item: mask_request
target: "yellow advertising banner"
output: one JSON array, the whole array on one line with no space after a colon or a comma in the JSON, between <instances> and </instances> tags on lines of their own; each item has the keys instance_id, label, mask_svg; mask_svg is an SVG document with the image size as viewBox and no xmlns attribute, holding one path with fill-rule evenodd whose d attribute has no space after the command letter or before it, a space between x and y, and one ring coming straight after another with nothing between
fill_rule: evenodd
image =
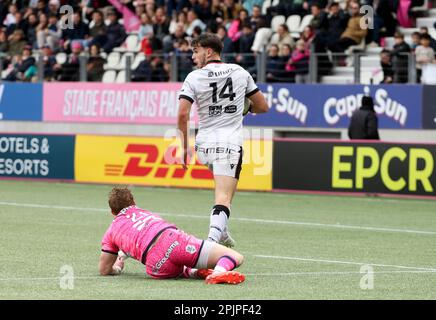
<instances>
[{"instance_id":1,"label":"yellow advertising banner","mask_svg":"<svg viewBox=\"0 0 436 320\"><path fill-rule=\"evenodd\" d=\"M75 176L77 182L109 183L122 184L131 184L157 186L206 188L214 188L213 176L207 167L199 163L195 158L195 154L189 162L188 170L184 170L180 164L180 145L176 139L168 139L160 137L136 137L114 136L77 135L76 139L75 162ZM265 191L272 190L272 140L251 140L244 143L244 152L241 176L238 185L239 190L260 190Z\"/></svg>"}]
</instances>

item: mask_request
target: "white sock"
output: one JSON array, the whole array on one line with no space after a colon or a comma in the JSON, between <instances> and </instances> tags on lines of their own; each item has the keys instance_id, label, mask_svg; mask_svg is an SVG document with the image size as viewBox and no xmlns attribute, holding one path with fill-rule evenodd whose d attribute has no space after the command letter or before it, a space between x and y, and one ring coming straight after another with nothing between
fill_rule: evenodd
<instances>
[{"instance_id":1,"label":"white sock","mask_svg":"<svg viewBox=\"0 0 436 320\"><path fill-rule=\"evenodd\" d=\"M221 239L223 235L227 225L228 217L225 211L220 209L224 208L223 207L228 211L227 207L221 206L215 206L212 211L211 213L210 222L210 228L208 238L213 241L218 243Z\"/></svg>"}]
</instances>

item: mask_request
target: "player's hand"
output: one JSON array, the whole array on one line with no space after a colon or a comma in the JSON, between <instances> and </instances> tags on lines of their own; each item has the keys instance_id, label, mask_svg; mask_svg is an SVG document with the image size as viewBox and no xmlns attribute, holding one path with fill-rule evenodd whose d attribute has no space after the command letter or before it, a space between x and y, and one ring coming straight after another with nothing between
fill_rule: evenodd
<instances>
[{"instance_id":1,"label":"player's hand","mask_svg":"<svg viewBox=\"0 0 436 320\"><path fill-rule=\"evenodd\" d=\"M185 149L183 150L182 161L182 168L185 170L189 169L188 168L188 160L191 156L190 151L189 149Z\"/></svg>"},{"instance_id":2,"label":"player's hand","mask_svg":"<svg viewBox=\"0 0 436 320\"><path fill-rule=\"evenodd\" d=\"M120 256L119 256L113 266L114 273L117 275L121 274L122 271L124 267L124 259Z\"/></svg>"}]
</instances>

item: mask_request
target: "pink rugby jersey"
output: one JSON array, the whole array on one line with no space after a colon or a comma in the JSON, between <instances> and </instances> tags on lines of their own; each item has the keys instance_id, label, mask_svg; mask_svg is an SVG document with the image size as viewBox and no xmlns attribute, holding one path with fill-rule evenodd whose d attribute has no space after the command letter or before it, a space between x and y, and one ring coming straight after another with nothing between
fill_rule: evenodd
<instances>
[{"instance_id":1,"label":"pink rugby jersey","mask_svg":"<svg viewBox=\"0 0 436 320\"><path fill-rule=\"evenodd\" d=\"M117 254L120 249L128 255L133 258L144 263L146 254L150 246L159 235L165 230L170 228L177 229L175 225L169 223L157 215L133 205L125 208L116 216L103 237L102 242L102 251L108 253Z\"/></svg>"}]
</instances>

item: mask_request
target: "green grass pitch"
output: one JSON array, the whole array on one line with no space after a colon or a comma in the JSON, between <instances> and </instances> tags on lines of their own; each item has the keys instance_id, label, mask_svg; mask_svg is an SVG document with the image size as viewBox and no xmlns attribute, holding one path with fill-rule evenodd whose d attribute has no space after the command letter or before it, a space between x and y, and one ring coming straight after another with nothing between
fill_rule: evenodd
<instances>
[{"instance_id":1,"label":"green grass pitch","mask_svg":"<svg viewBox=\"0 0 436 320\"><path fill-rule=\"evenodd\" d=\"M128 259L123 275L116 277L100 277L97 269L101 238L111 221L106 198L112 186L58 183L13 181L0 180L0 232L1 250L0 299L256 299L436 299L436 201L380 198L300 195L245 192L238 192L234 201L230 223L232 234L237 242L236 249L246 257L245 262L240 269L248 278L240 285L206 285L202 280L155 280L145 277L144 265ZM132 187L138 206L157 212L186 231L202 239L207 236L210 209L213 204L213 191L160 188ZM62 288L63 275L61 267L66 265L73 267L74 277L73 289ZM364 272L372 269L373 273Z\"/></svg>"}]
</instances>

